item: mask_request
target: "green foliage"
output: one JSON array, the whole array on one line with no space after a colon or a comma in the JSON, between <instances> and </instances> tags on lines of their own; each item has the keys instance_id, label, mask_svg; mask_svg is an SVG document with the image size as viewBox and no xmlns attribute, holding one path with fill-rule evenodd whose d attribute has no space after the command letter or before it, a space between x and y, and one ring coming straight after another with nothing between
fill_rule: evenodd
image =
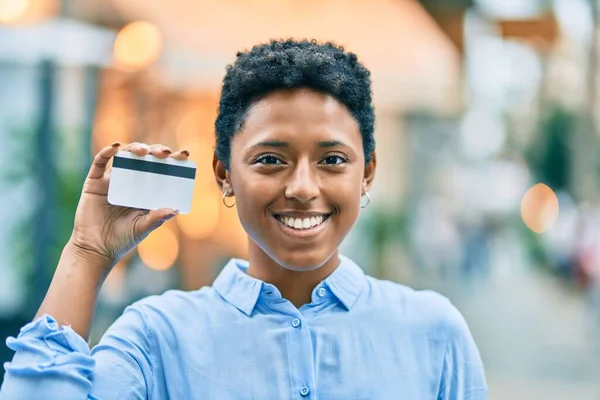
<instances>
[{"instance_id":1,"label":"green foliage","mask_svg":"<svg viewBox=\"0 0 600 400\"><path fill-rule=\"evenodd\" d=\"M569 189L569 180L571 168L571 152L569 146L569 139L573 135L576 128L576 115L559 106L553 105L549 107L548 112L541 124L537 137L533 140L532 144L526 153L526 158L533 174L537 181L543 182L556 191Z\"/></svg>"},{"instance_id":2,"label":"green foliage","mask_svg":"<svg viewBox=\"0 0 600 400\"><path fill-rule=\"evenodd\" d=\"M11 142L9 154L20 162L12 163L8 168L0 172L0 180L12 187L17 188L24 185L31 199L31 203L26 205L28 209L23 219L18 221L12 226L3 228L12 230L10 235L13 260L9 264L14 266L26 284L27 293L31 293L35 279L34 274L43 273L44 279L49 282L60 257L62 250L72 231L74 214L76 209L85 172L71 166L67 168L61 168L60 157L56 157L56 164L52 166L53 175L52 180L54 198L52 199L53 209L43 211L52 213L53 221L52 232L48 232L43 239L50 246L49 250L50 258L44 263L46 267L44 271L35 271L35 264L37 253L35 246L35 233L39 226L36 219L36 207L43 206L36 204L37 199L41 197L35 184L36 158L36 126L34 122L26 126L15 126L12 130L12 137L16 139ZM60 135L55 133L53 143L56 149L64 148L61 142L66 135Z\"/></svg>"},{"instance_id":3,"label":"green foliage","mask_svg":"<svg viewBox=\"0 0 600 400\"><path fill-rule=\"evenodd\" d=\"M390 244L398 246L408 247L411 239L411 235L409 230L408 213L404 210L390 210L374 207L365 219L363 225L365 236L365 240L368 240L374 259L372 260L373 272L375 276L383 277L384 262L383 258L384 254L384 249Z\"/></svg>"}]
</instances>

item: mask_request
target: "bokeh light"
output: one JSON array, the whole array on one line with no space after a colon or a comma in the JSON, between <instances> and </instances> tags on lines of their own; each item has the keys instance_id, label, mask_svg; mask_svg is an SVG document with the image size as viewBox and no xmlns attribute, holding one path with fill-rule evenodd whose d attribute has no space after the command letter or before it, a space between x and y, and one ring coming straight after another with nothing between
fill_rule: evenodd
<instances>
[{"instance_id":1,"label":"bokeh light","mask_svg":"<svg viewBox=\"0 0 600 400\"><path fill-rule=\"evenodd\" d=\"M150 22L142 21L136 21L125 26L118 34L115 40L114 47L114 54L115 60L118 66L124 69L131 70L140 70L146 68L158 59L162 51L163 45L163 40L162 35L158 27Z\"/></svg>"},{"instance_id":2,"label":"bokeh light","mask_svg":"<svg viewBox=\"0 0 600 400\"><path fill-rule=\"evenodd\" d=\"M201 101L191 102L185 108L180 119L177 124L176 131L176 139L179 144L183 143L192 138L200 138L214 144L214 122L217 116L216 114L218 105L218 100L206 99L202 99Z\"/></svg>"},{"instance_id":3,"label":"bokeh light","mask_svg":"<svg viewBox=\"0 0 600 400\"><path fill-rule=\"evenodd\" d=\"M521 214L523 221L528 228L537 233L544 233L551 229L557 219L559 211L559 205L557 196L551 188L544 184L538 183L529 189L522 198L521 205Z\"/></svg>"},{"instance_id":4,"label":"bokeh light","mask_svg":"<svg viewBox=\"0 0 600 400\"><path fill-rule=\"evenodd\" d=\"M7 24L16 22L26 14L31 4L31 0L0 0L0 23Z\"/></svg>"},{"instance_id":5,"label":"bokeh light","mask_svg":"<svg viewBox=\"0 0 600 400\"><path fill-rule=\"evenodd\" d=\"M174 232L165 225L151 233L138 247L138 254L145 265L154 270L165 270L171 267L177 259L179 252L179 242Z\"/></svg>"},{"instance_id":6,"label":"bokeh light","mask_svg":"<svg viewBox=\"0 0 600 400\"><path fill-rule=\"evenodd\" d=\"M225 247L237 257L248 259L248 236L239 219L237 211L237 207L227 208L221 203L220 210L219 221L215 231L211 238L221 245ZM235 198L228 198L228 204L232 203Z\"/></svg>"},{"instance_id":7,"label":"bokeh light","mask_svg":"<svg viewBox=\"0 0 600 400\"><path fill-rule=\"evenodd\" d=\"M102 117L104 118L99 118L94 127L93 134L94 148L99 149L115 141L119 141L123 143L127 143L131 142L133 138L132 135L134 121L124 118Z\"/></svg>"},{"instance_id":8,"label":"bokeh light","mask_svg":"<svg viewBox=\"0 0 600 400\"><path fill-rule=\"evenodd\" d=\"M178 142L180 149L187 149L190 153L190 160L196 163L197 168L196 177L196 187L204 188L216 186L214 175L212 168L213 151L211 142L207 139L198 135L187 138L185 141Z\"/></svg>"},{"instance_id":9,"label":"bokeh light","mask_svg":"<svg viewBox=\"0 0 600 400\"><path fill-rule=\"evenodd\" d=\"M177 217L177 222L182 232L189 237L195 239L203 239L211 235L216 228L219 221L220 207L220 200L219 193L215 185L211 188L197 184L194 193L191 212L186 215L181 215Z\"/></svg>"}]
</instances>

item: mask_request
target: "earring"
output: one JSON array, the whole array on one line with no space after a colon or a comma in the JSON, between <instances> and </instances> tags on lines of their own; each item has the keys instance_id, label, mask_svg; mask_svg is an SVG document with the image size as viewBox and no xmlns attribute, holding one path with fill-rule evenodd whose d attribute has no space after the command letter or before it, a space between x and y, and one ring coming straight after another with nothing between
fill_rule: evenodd
<instances>
[{"instance_id":1,"label":"earring","mask_svg":"<svg viewBox=\"0 0 600 400\"><path fill-rule=\"evenodd\" d=\"M363 205L362 202L362 196L361 198L361 202L360 207L364 209L365 208L370 204L371 200L370 196L368 192L369 191L365 191L364 196L366 196L367 201L366 204Z\"/></svg>"},{"instance_id":2,"label":"earring","mask_svg":"<svg viewBox=\"0 0 600 400\"><path fill-rule=\"evenodd\" d=\"M229 208L233 208L235 205L235 200L233 204L229 205L226 201L226 197L231 194L231 191L228 190L223 193L222 201L225 206L225 207Z\"/></svg>"}]
</instances>

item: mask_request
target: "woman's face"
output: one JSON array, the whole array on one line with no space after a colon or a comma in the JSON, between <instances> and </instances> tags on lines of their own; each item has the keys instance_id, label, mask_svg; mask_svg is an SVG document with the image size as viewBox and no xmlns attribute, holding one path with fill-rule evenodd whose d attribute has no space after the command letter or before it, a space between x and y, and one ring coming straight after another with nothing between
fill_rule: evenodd
<instances>
[{"instance_id":1,"label":"woman's face","mask_svg":"<svg viewBox=\"0 0 600 400\"><path fill-rule=\"evenodd\" d=\"M297 89L273 92L255 103L249 110L242 129L232 138L230 168L227 172L221 162L215 162L215 174L224 191L231 189L235 196L238 213L241 223L251 239L250 253L261 252L288 270L305 271L320 268L335 252L356 221L360 208L361 195L370 187L375 169L375 154L366 166L359 126L346 107L333 97L306 89Z\"/></svg>"}]
</instances>

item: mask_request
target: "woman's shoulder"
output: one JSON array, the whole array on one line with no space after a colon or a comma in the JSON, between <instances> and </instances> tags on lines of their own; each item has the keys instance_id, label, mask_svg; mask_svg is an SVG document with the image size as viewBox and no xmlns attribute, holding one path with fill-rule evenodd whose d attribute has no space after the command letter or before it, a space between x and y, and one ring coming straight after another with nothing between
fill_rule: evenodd
<instances>
[{"instance_id":1,"label":"woman's shoulder","mask_svg":"<svg viewBox=\"0 0 600 400\"><path fill-rule=\"evenodd\" d=\"M372 297L376 297L382 304L386 304L392 312L404 320L408 319L416 324L436 330L442 330L446 331L451 330L462 329L464 323L464 319L461 313L448 297L436 291L429 289L417 289L400 283L368 277L371 295Z\"/></svg>"},{"instance_id":2,"label":"woman's shoulder","mask_svg":"<svg viewBox=\"0 0 600 400\"><path fill-rule=\"evenodd\" d=\"M144 316L144 319L148 322L152 322L158 319L176 319L189 318L190 315L200 316L205 313L218 308L221 301L220 297L210 285L196 290L187 291L185 290L168 290L161 294L153 295L143 298L131 304L128 308L133 309Z\"/></svg>"}]
</instances>

